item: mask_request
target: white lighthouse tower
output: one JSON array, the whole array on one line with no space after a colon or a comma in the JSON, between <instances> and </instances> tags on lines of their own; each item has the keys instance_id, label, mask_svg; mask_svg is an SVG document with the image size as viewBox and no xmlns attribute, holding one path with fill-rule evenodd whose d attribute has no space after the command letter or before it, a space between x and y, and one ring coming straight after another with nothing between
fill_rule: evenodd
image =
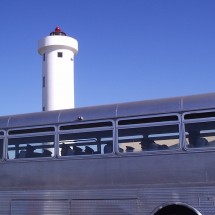
<instances>
[{"instance_id":1,"label":"white lighthouse tower","mask_svg":"<svg viewBox=\"0 0 215 215\"><path fill-rule=\"evenodd\" d=\"M39 41L38 52L43 57L42 68L43 81L42 96L42 106L43 111L47 111L54 110L74 108L74 56L78 51L78 42L74 38L66 36L66 34L58 27L56 27L55 31L50 33L50 35L44 38Z\"/></svg>"}]
</instances>

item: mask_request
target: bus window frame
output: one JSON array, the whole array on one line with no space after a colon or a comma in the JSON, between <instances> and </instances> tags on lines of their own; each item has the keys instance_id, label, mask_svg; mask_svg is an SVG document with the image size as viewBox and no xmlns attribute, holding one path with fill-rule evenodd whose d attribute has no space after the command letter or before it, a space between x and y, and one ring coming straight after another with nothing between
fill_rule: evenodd
<instances>
[{"instance_id":1,"label":"bus window frame","mask_svg":"<svg viewBox=\"0 0 215 215\"><path fill-rule=\"evenodd\" d=\"M183 148L182 144L183 142L182 125L181 114L177 113L170 113L172 114L167 114L155 115L145 116L143 115L134 117L122 118L117 119L116 124L116 153L120 155L121 156L142 156L154 154L169 154L173 152L176 153L181 153ZM178 147L174 149L162 150L156 150L127 152L120 152L119 149L119 138L118 133L119 135L119 129L126 129L149 127L157 126L161 126L163 125L177 125L178 127L178 134L179 132L178 141L179 139ZM139 118L148 118L165 117L167 116L177 116L178 120L170 121L154 122L146 123L140 124L142 123L135 124L119 125L119 121L124 120L131 120Z\"/></svg>"},{"instance_id":2,"label":"bus window frame","mask_svg":"<svg viewBox=\"0 0 215 215\"><path fill-rule=\"evenodd\" d=\"M33 161L37 160L52 159L56 158L56 154L57 148L56 150L57 144L57 125L48 125L46 126L40 126L26 127L12 128L7 130L6 137L5 152L5 160L9 162L13 162L26 161L33 160ZM27 158L11 159L6 156L8 152L9 139L12 138L24 138L41 136L45 136L52 135L53 135L54 139L54 145L53 149L54 151L53 156L49 157L37 157ZM10 131L17 130L35 129L46 128L52 128L50 127L54 128L54 131L37 132L17 134L9 134Z\"/></svg>"},{"instance_id":3,"label":"bus window frame","mask_svg":"<svg viewBox=\"0 0 215 215\"><path fill-rule=\"evenodd\" d=\"M2 144L2 157L0 157L0 162L4 161L6 156L4 155L6 155L5 151L6 149L5 144L6 146L6 132L4 130L0 130L0 139L1 139L3 143ZM3 134L1 134L2 131Z\"/></svg>"},{"instance_id":4,"label":"bus window frame","mask_svg":"<svg viewBox=\"0 0 215 215\"><path fill-rule=\"evenodd\" d=\"M56 151L56 154L57 158L62 159L80 159L90 157L94 157L94 156L98 157L109 156L113 156L115 153L115 138L116 132L115 125L115 121L111 119L109 119L107 120L91 121L70 123L60 124L58 127L58 151ZM76 134L81 133L93 132L95 131L111 131L112 133L112 139L113 149L112 153L103 154L105 153L97 154L88 154L78 155L72 156L74 155L68 156L61 156L60 153L60 135L65 134L72 134L72 133ZM105 122L111 122L112 124L112 126L97 127L89 128L70 129L66 130L60 130L61 126L78 125L82 125L98 123L102 123Z\"/></svg>"},{"instance_id":5,"label":"bus window frame","mask_svg":"<svg viewBox=\"0 0 215 215\"><path fill-rule=\"evenodd\" d=\"M188 142L186 140L186 124L192 124L208 122L214 122L215 124L215 117L196 118L192 119L185 119L185 115L191 114L195 114L208 113L215 112L214 108L213 110L209 110L193 111L185 112L182 114L183 138L183 144L184 150L188 151L189 152L196 152L215 151L215 146L213 147L195 147L197 148L188 147Z\"/></svg>"}]
</instances>

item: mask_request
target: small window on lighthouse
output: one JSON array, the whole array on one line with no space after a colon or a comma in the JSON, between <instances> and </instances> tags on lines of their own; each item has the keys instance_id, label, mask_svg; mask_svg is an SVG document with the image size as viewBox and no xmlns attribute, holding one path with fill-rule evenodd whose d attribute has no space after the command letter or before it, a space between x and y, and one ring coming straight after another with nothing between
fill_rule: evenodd
<instances>
[{"instance_id":1,"label":"small window on lighthouse","mask_svg":"<svg viewBox=\"0 0 215 215\"><path fill-rule=\"evenodd\" d=\"M62 52L58 52L58 57L63 57L63 53Z\"/></svg>"},{"instance_id":2,"label":"small window on lighthouse","mask_svg":"<svg viewBox=\"0 0 215 215\"><path fill-rule=\"evenodd\" d=\"M43 54L43 61L45 61L45 54Z\"/></svg>"},{"instance_id":3,"label":"small window on lighthouse","mask_svg":"<svg viewBox=\"0 0 215 215\"><path fill-rule=\"evenodd\" d=\"M45 77L43 75L43 89L45 86Z\"/></svg>"}]
</instances>

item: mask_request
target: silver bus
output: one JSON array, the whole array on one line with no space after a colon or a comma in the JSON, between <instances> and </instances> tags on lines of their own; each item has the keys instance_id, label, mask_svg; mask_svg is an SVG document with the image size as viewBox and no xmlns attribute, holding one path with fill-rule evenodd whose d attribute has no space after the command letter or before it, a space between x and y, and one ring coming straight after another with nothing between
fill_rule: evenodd
<instances>
[{"instance_id":1,"label":"silver bus","mask_svg":"<svg viewBox=\"0 0 215 215\"><path fill-rule=\"evenodd\" d=\"M215 93L208 94L117 104L52 111L0 117L0 215L126 215L215 215Z\"/></svg>"}]
</instances>

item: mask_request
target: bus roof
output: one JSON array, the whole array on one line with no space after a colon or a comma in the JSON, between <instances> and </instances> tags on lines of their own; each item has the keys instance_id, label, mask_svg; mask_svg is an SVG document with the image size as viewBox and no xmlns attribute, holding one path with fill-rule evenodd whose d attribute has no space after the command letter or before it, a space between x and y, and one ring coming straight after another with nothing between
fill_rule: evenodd
<instances>
[{"instance_id":1,"label":"bus roof","mask_svg":"<svg viewBox=\"0 0 215 215\"><path fill-rule=\"evenodd\" d=\"M48 125L49 124L75 122L80 121L78 117L82 117L83 121L97 120L108 119L112 119L118 117L123 117L143 115L163 114L168 113L177 113L181 112L199 110L203 110L215 108L215 93L207 93L209 94L204 94L178 97L161 99L140 101L106 105L76 108L74 109L60 110L45 112L40 112L23 114L8 116L4 116L0 117L0 129L13 128L32 126Z\"/></svg>"}]
</instances>

